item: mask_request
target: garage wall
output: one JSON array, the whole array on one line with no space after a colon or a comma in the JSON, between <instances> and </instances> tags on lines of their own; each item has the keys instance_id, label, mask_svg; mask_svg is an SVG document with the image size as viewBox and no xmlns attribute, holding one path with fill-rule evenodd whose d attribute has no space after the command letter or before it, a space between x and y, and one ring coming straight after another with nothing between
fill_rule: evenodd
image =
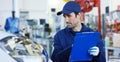
<instances>
[{"instance_id":1,"label":"garage wall","mask_svg":"<svg viewBox=\"0 0 120 62\"><path fill-rule=\"evenodd\" d=\"M110 0L110 11L113 11L118 9L118 4L120 7L120 0Z\"/></svg>"},{"instance_id":2,"label":"garage wall","mask_svg":"<svg viewBox=\"0 0 120 62\"><path fill-rule=\"evenodd\" d=\"M49 1L45 0L21 0L21 3L19 4L20 6L20 11L28 11L29 13L29 18L31 19L35 19L39 20L41 18L46 18L47 12L47 2Z\"/></svg>"}]
</instances>

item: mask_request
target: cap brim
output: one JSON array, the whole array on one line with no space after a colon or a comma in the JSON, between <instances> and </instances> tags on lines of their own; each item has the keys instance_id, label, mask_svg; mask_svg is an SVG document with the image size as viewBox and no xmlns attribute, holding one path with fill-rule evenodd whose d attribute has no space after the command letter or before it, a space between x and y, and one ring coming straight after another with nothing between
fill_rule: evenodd
<instances>
[{"instance_id":1,"label":"cap brim","mask_svg":"<svg viewBox=\"0 0 120 62\"><path fill-rule=\"evenodd\" d=\"M71 12L72 11L65 10L63 11L61 11L57 12L57 15L61 15L62 13L65 14L70 14Z\"/></svg>"},{"instance_id":2,"label":"cap brim","mask_svg":"<svg viewBox=\"0 0 120 62\"><path fill-rule=\"evenodd\" d=\"M58 14L56 15L61 15L62 13L62 11L60 11L56 13Z\"/></svg>"}]
</instances>

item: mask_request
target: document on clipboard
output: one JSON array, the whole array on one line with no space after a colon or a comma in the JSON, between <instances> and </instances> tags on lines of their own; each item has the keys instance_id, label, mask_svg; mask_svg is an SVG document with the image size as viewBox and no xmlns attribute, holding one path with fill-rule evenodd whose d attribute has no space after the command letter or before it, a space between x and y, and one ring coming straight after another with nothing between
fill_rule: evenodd
<instances>
[{"instance_id":1,"label":"document on clipboard","mask_svg":"<svg viewBox=\"0 0 120 62\"><path fill-rule=\"evenodd\" d=\"M98 42L100 39L100 33L98 32L86 32L82 33L76 33L76 36L75 36L73 45L70 57L70 62L77 61L91 61L92 60L92 56L90 55L89 55L88 51L91 47L96 46Z\"/></svg>"}]
</instances>

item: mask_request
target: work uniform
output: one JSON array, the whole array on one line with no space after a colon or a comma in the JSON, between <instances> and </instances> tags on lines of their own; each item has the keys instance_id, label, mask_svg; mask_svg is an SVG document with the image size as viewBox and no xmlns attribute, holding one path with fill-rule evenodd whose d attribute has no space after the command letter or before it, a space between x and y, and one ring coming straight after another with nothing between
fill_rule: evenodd
<instances>
[{"instance_id":1,"label":"work uniform","mask_svg":"<svg viewBox=\"0 0 120 62\"><path fill-rule=\"evenodd\" d=\"M54 40L54 50L51 58L53 61L54 62L69 62L70 52L71 54L72 45L74 40L75 34L78 32L74 32L71 28L66 27L66 28L60 31L55 35ZM96 46L100 49L100 52L98 56L93 57L92 61L81 61L84 62L106 62L105 55L105 53L104 44L102 40L101 41L100 40ZM82 23L82 28L80 32L79 30L79 33L86 32L94 32L94 31L83 24ZM80 47L83 48L85 47Z\"/></svg>"}]
</instances>

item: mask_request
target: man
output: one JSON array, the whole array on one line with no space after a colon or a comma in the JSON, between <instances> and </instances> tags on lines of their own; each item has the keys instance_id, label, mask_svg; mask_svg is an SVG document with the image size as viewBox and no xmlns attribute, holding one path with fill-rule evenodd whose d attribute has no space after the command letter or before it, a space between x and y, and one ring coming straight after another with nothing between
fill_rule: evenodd
<instances>
[{"instance_id":1,"label":"man","mask_svg":"<svg viewBox=\"0 0 120 62\"><path fill-rule=\"evenodd\" d=\"M65 19L65 21L67 25L67 27L57 33L54 38L54 50L51 58L53 61L54 62L69 62L70 53L71 51L71 47L73 43L75 35L78 31L79 33L86 32L94 32L93 30L87 27L82 23L81 22L81 9L79 4L73 1L68 1L70 2L67 2L63 8L63 9L62 11L58 13L58 15L63 14L63 15ZM93 55L92 61L86 61L88 60L84 61L81 62L106 62L105 57L105 53L103 41L99 41L97 45L94 47L90 48L89 53L91 55ZM82 46L81 48L83 48Z\"/></svg>"}]
</instances>

